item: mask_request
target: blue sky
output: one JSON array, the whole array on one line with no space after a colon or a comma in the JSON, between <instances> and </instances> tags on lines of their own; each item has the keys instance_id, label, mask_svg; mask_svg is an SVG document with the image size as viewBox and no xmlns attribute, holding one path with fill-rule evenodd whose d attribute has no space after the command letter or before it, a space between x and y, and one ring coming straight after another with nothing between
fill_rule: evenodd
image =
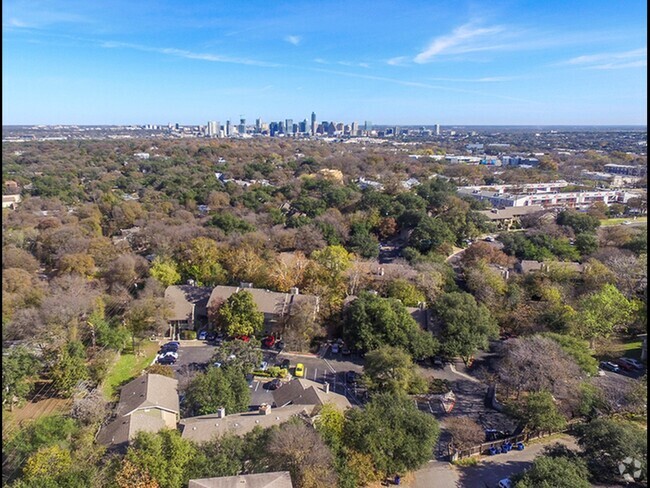
<instances>
[{"instance_id":1,"label":"blue sky","mask_svg":"<svg viewBox=\"0 0 650 488\"><path fill-rule=\"evenodd\" d=\"M647 124L647 4L642 0L448 1L238 1L176 1L160 0L78 1L3 0L3 124L204 124L209 120L237 120L242 114L250 123L260 116L264 121L307 118L315 110L319 120L371 122L376 124L509 125L565 124L608 125Z\"/></svg>"}]
</instances>

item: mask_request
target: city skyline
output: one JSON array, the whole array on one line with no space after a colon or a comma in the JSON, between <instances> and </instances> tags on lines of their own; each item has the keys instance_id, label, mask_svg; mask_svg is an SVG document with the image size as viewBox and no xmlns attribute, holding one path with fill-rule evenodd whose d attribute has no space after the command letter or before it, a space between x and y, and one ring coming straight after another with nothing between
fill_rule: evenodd
<instances>
[{"instance_id":1,"label":"city skyline","mask_svg":"<svg viewBox=\"0 0 650 488\"><path fill-rule=\"evenodd\" d=\"M167 2L107 2L100 5L61 0L47 4L11 0L3 3L3 125L40 124L116 125L170 122L186 125L205 125L207 121L230 121L234 126L244 118L250 126L258 117L267 122L292 117L297 124L316 112L321 120L372 122L376 125L647 125L647 27L645 2L545 2L539 5L474 2L455 3L414 1L398 6L390 2L326 3L282 2L270 5L259 2L221 5L197 1L190 6Z\"/></svg>"}]
</instances>

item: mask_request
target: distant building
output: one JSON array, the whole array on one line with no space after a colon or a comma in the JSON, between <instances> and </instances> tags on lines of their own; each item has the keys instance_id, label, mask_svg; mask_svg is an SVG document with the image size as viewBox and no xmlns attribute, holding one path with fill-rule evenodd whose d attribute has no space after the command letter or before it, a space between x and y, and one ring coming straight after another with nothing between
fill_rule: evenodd
<instances>
[{"instance_id":1,"label":"distant building","mask_svg":"<svg viewBox=\"0 0 650 488\"><path fill-rule=\"evenodd\" d=\"M243 135L244 134L246 133L246 119L242 118L241 120L240 118L240 123L238 129L239 134Z\"/></svg>"},{"instance_id":2,"label":"distant building","mask_svg":"<svg viewBox=\"0 0 650 488\"><path fill-rule=\"evenodd\" d=\"M188 488L293 488L289 471L283 472L274 472L255 474L242 474L234 476L206 478L189 480Z\"/></svg>"},{"instance_id":3,"label":"distant building","mask_svg":"<svg viewBox=\"0 0 650 488\"><path fill-rule=\"evenodd\" d=\"M209 121L207 125L207 135L210 137L219 137L220 133L220 123L217 121Z\"/></svg>"},{"instance_id":4,"label":"distant building","mask_svg":"<svg viewBox=\"0 0 650 488\"><path fill-rule=\"evenodd\" d=\"M285 122L285 133L288 134L293 134L293 119L286 119Z\"/></svg>"},{"instance_id":5,"label":"distant building","mask_svg":"<svg viewBox=\"0 0 650 488\"><path fill-rule=\"evenodd\" d=\"M372 131L372 122L370 121L365 121L364 124L364 131L368 132Z\"/></svg>"},{"instance_id":6,"label":"distant building","mask_svg":"<svg viewBox=\"0 0 650 488\"><path fill-rule=\"evenodd\" d=\"M606 164L604 167L605 172L612 174L630 176L647 176L647 167L641 166L624 165L614 164Z\"/></svg>"},{"instance_id":7,"label":"distant building","mask_svg":"<svg viewBox=\"0 0 650 488\"><path fill-rule=\"evenodd\" d=\"M176 337L181 330L194 330L199 326L207 324L207 320L208 316L207 311L208 301L212 292L212 288L208 287L198 287L191 285L174 285L166 287L164 295L165 300L169 305L171 310L167 319L170 330L170 337Z\"/></svg>"},{"instance_id":8,"label":"distant building","mask_svg":"<svg viewBox=\"0 0 650 488\"><path fill-rule=\"evenodd\" d=\"M438 124L436 124L434 130L435 135L438 136L440 135L440 125Z\"/></svg>"},{"instance_id":9,"label":"distant building","mask_svg":"<svg viewBox=\"0 0 650 488\"><path fill-rule=\"evenodd\" d=\"M18 193L14 195L2 195L2 208L9 208L13 210L13 209L17 208L17 204L21 202L21 197Z\"/></svg>"}]
</instances>

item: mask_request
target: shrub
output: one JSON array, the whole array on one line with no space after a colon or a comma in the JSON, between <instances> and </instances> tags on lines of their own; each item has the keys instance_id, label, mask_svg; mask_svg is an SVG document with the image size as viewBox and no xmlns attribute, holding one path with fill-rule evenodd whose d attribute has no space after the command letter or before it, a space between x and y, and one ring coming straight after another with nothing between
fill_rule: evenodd
<instances>
[{"instance_id":1,"label":"shrub","mask_svg":"<svg viewBox=\"0 0 650 488\"><path fill-rule=\"evenodd\" d=\"M197 335L196 331L188 330L182 330L180 333L180 338L183 340L195 340L197 336Z\"/></svg>"}]
</instances>

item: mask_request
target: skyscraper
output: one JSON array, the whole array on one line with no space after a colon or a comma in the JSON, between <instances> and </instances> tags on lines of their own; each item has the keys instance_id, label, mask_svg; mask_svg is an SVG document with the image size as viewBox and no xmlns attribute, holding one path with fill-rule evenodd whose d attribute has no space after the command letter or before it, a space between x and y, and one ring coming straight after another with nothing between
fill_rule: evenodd
<instances>
[{"instance_id":1,"label":"skyscraper","mask_svg":"<svg viewBox=\"0 0 650 488\"><path fill-rule=\"evenodd\" d=\"M317 126L316 125L316 114L313 112L312 111L311 118L311 135L315 135Z\"/></svg>"},{"instance_id":2,"label":"skyscraper","mask_svg":"<svg viewBox=\"0 0 650 488\"><path fill-rule=\"evenodd\" d=\"M356 121L351 123L351 135L354 136L358 136L358 132L359 128L358 129L358 124Z\"/></svg>"},{"instance_id":3,"label":"skyscraper","mask_svg":"<svg viewBox=\"0 0 650 488\"><path fill-rule=\"evenodd\" d=\"M372 129L372 122L370 121L365 121L364 124L364 129L366 132L370 132Z\"/></svg>"},{"instance_id":4,"label":"skyscraper","mask_svg":"<svg viewBox=\"0 0 650 488\"><path fill-rule=\"evenodd\" d=\"M226 137L230 137L232 134L232 128L231 121L229 120L227 120L225 130L225 135Z\"/></svg>"},{"instance_id":5,"label":"skyscraper","mask_svg":"<svg viewBox=\"0 0 650 488\"><path fill-rule=\"evenodd\" d=\"M207 128L207 135L210 137L219 137L220 133L220 123L217 121L208 121Z\"/></svg>"},{"instance_id":6,"label":"skyscraper","mask_svg":"<svg viewBox=\"0 0 650 488\"><path fill-rule=\"evenodd\" d=\"M435 124L435 135L438 136L440 135L440 126L439 124Z\"/></svg>"},{"instance_id":7,"label":"skyscraper","mask_svg":"<svg viewBox=\"0 0 650 488\"><path fill-rule=\"evenodd\" d=\"M288 136L289 135L293 134L293 120L291 119L286 119L285 122L285 132Z\"/></svg>"},{"instance_id":8,"label":"skyscraper","mask_svg":"<svg viewBox=\"0 0 650 488\"><path fill-rule=\"evenodd\" d=\"M256 122L255 129L258 134L259 133L262 131L262 120L263 119L259 118L257 120L256 118Z\"/></svg>"},{"instance_id":9,"label":"skyscraper","mask_svg":"<svg viewBox=\"0 0 650 488\"><path fill-rule=\"evenodd\" d=\"M239 129L239 133L241 134L245 134L246 130L246 119L242 118L243 119L240 119Z\"/></svg>"}]
</instances>

